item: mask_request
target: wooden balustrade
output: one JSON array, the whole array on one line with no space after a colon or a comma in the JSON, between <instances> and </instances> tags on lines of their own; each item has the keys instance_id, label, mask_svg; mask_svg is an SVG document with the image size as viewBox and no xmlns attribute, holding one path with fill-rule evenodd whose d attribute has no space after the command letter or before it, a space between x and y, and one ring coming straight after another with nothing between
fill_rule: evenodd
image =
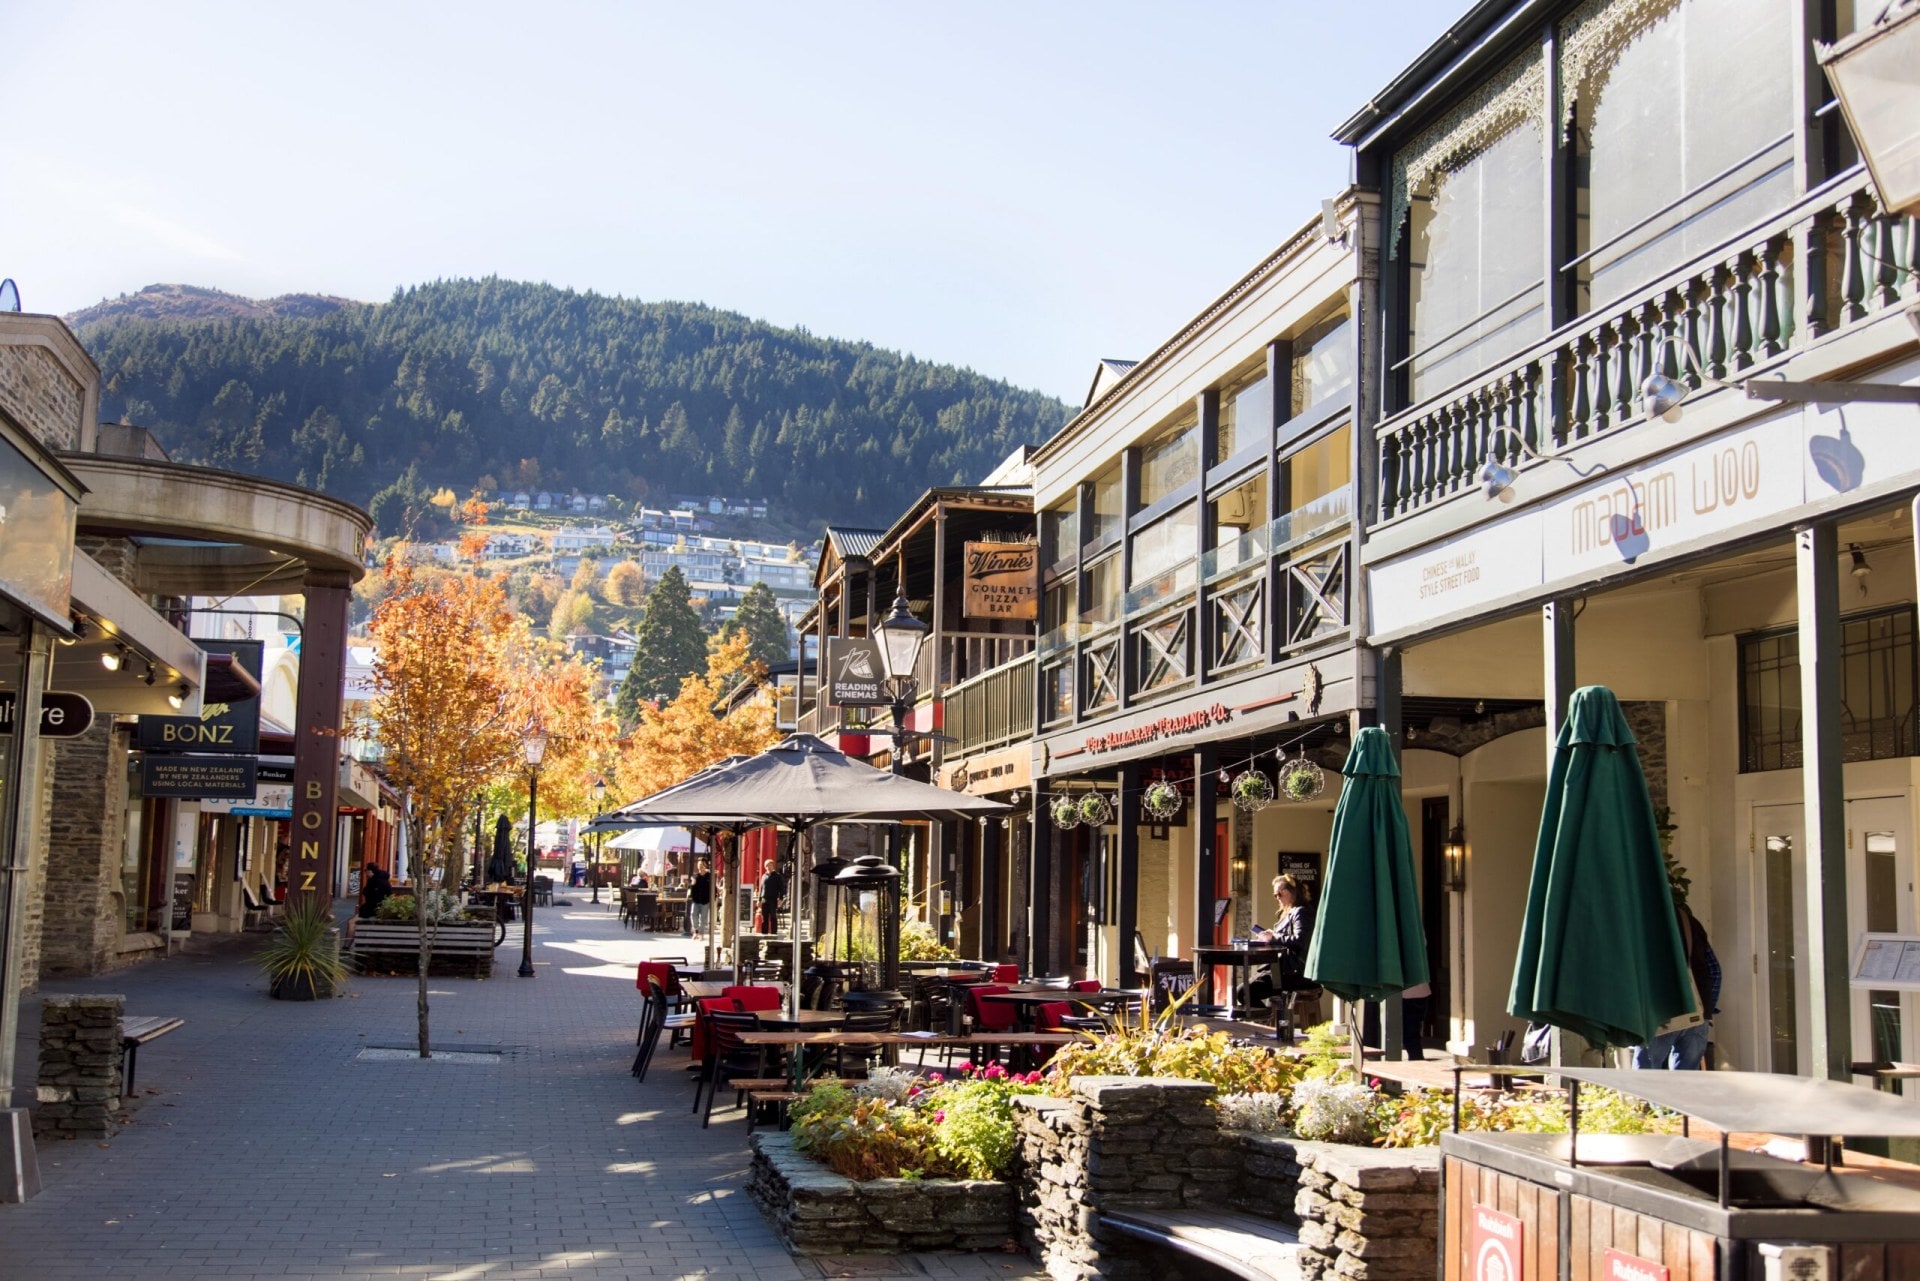
<instances>
[{"instance_id":1,"label":"wooden balustrade","mask_svg":"<svg viewBox=\"0 0 1920 1281\"><path fill-rule=\"evenodd\" d=\"M1549 339L1464 386L1384 421L1376 430L1379 508L1376 525L1412 515L1472 487L1487 462L1522 462L1526 448L1548 452L1625 429L1645 420L1638 388L1655 371L1698 391L1712 380L1736 380L1759 363L1805 345L1820 334L1920 298L1920 222L1885 214L1857 176L1810 198L1653 287L1564 327Z\"/></svg>"},{"instance_id":2,"label":"wooden balustrade","mask_svg":"<svg viewBox=\"0 0 1920 1281\"><path fill-rule=\"evenodd\" d=\"M944 730L954 739L945 752L951 758L993 748L1030 737L1033 731L1035 707L1034 687L1036 660L1030 652L949 689L945 696Z\"/></svg>"}]
</instances>

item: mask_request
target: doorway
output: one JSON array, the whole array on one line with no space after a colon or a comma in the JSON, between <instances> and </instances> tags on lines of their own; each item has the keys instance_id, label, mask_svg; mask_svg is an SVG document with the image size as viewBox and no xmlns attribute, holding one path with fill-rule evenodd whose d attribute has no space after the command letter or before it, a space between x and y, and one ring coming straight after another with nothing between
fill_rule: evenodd
<instances>
[{"instance_id":1,"label":"doorway","mask_svg":"<svg viewBox=\"0 0 1920 1281\"><path fill-rule=\"evenodd\" d=\"M1807 874L1804 811L1801 805L1763 805L1753 809L1756 864L1755 956L1757 1029L1756 1064L1768 1071L1805 1075L1812 1069L1806 994L1811 982L1804 906ZM1863 932L1915 932L1916 925L1910 808L1904 795L1853 799L1845 804L1845 852L1848 958ZM1850 988L1851 1057L1856 1060L1912 1061L1918 1045L1913 993Z\"/></svg>"},{"instance_id":2,"label":"doorway","mask_svg":"<svg viewBox=\"0 0 1920 1281\"><path fill-rule=\"evenodd\" d=\"M1427 1003L1427 1026L1421 1031L1427 1045L1446 1041L1451 1027L1450 910L1451 895L1444 869L1444 847L1450 828L1451 799L1442 796L1422 798L1420 811L1419 862L1422 919L1432 991Z\"/></svg>"}]
</instances>

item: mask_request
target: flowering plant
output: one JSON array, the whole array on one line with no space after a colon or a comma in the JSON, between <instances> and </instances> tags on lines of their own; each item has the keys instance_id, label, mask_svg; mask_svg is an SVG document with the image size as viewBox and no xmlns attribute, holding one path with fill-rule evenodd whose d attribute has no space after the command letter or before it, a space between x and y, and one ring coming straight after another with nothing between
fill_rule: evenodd
<instances>
[{"instance_id":1,"label":"flowering plant","mask_svg":"<svg viewBox=\"0 0 1920 1281\"><path fill-rule=\"evenodd\" d=\"M817 1084L791 1107L791 1128L799 1148L848 1178L924 1177L998 1178L1010 1167L1015 1147L1014 1096L1041 1092L1041 1073L1014 1074L999 1064L964 1064L952 1079L936 1072L921 1078L902 1068L880 1068L851 1090L832 1082Z\"/></svg>"}]
</instances>

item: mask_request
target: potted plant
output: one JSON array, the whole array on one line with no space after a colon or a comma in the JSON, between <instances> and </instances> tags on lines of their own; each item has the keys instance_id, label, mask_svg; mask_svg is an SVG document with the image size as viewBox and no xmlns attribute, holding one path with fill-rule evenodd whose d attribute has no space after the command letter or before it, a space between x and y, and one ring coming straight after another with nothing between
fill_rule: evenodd
<instances>
[{"instance_id":1,"label":"potted plant","mask_svg":"<svg viewBox=\"0 0 1920 1281\"><path fill-rule=\"evenodd\" d=\"M1164 821L1172 818L1179 811L1182 801L1180 790L1175 784L1161 779L1149 785L1142 794L1142 807L1152 818Z\"/></svg>"},{"instance_id":2,"label":"potted plant","mask_svg":"<svg viewBox=\"0 0 1920 1281\"><path fill-rule=\"evenodd\" d=\"M1064 829L1076 826L1080 820L1079 803L1071 796L1058 796L1050 804L1050 814L1056 826Z\"/></svg>"},{"instance_id":3,"label":"potted plant","mask_svg":"<svg viewBox=\"0 0 1920 1281\"><path fill-rule=\"evenodd\" d=\"M290 908L257 959L270 984L270 994L274 999L306 1001L331 996L349 971L340 951L340 940L331 915L310 900Z\"/></svg>"},{"instance_id":4,"label":"potted plant","mask_svg":"<svg viewBox=\"0 0 1920 1281\"><path fill-rule=\"evenodd\" d=\"M1090 827L1100 827L1111 823L1114 817L1112 803L1103 792L1088 792L1079 802L1079 811L1080 821Z\"/></svg>"},{"instance_id":5,"label":"potted plant","mask_svg":"<svg viewBox=\"0 0 1920 1281\"><path fill-rule=\"evenodd\" d=\"M1318 765L1302 756L1283 763L1279 775L1279 789L1288 799L1297 803L1309 801L1320 795L1325 785L1324 773Z\"/></svg>"},{"instance_id":6,"label":"potted plant","mask_svg":"<svg viewBox=\"0 0 1920 1281\"><path fill-rule=\"evenodd\" d=\"M1273 783L1263 772L1250 768L1234 778L1230 786L1230 793L1233 804L1244 812L1253 813L1263 809L1273 801L1275 794Z\"/></svg>"}]
</instances>

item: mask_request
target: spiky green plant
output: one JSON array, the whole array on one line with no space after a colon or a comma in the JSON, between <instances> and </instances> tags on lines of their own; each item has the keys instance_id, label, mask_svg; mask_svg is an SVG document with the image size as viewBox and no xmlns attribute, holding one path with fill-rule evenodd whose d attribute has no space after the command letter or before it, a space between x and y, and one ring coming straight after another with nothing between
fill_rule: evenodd
<instances>
[{"instance_id":1,"label":"spiky green plant","mask_svg":"<svg viewBox=\"0 0 1920 1281\"><path fill-rule=\"evenodd\" d=\"M317 994L326 994L346 978L350 967L339 951L332 915L311 902L303 902L291 907L257 957L258 963L272 986L303 987Z\"/></svg>"}]
</instances>

